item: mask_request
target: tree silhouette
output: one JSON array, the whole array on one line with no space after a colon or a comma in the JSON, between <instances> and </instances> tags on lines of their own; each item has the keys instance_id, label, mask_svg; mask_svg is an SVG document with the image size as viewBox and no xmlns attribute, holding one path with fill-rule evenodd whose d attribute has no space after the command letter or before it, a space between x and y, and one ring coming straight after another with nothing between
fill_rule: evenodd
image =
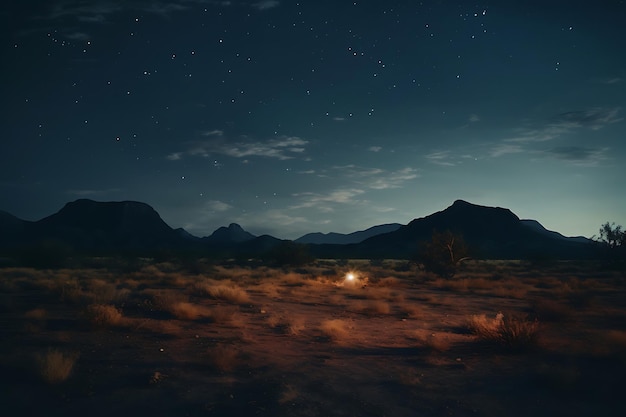
<instances>
[{"instance_id":1,"label":"tree silhouette","mask_svg":"<svg viewBox=\"0 0 626 417\"><path fill-rule=\"evenodd\" d=\"M622 230L622 226L607 222L599 228L599 236L593 236L592 239L599 243L604 248L606 257L610 266L618 268L624 268L626 265L626 232Z\"/></svg>"},{"instance_id":2,"label":"tree silhouette","mask_svg":"<svg viewBox=\"0 0 626 417\"><path fill-rule=\"evenodd\" d=\"M416 259L417 262L421 264L424 270L429 271L446 278L450 278L454 276L461 262L469 258L467 246L462 236L449 231L441 232L434 230L430 241L425 242L421 244Z\"/></svg>"}]
</instances>

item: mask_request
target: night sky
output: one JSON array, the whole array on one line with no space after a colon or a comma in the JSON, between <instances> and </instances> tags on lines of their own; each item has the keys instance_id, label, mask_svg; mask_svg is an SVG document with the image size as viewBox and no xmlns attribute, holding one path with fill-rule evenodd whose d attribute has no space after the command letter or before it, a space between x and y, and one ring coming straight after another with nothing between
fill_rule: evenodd
<instances>
[{"instance_id":1,"label":"night sky","mask_svg":"<svg viewBox=\"0 0 626 417\"><path fill-rule=\"evenodd\" d=\"M442 210L460 198L476 204L509 208L520 217L536 219L547 228L571 236L596 234L606 220L626 225L626 120L626 3L622 1L394 1L292 0L66 1L5 1L0 8L1 31L0 208L26 220L38 220L59 210L66 202L81 198L108 201L135 200L151 204L171 227L182 227L200 237L234 221L252 233L292 239L309 232L351 232L384 223L403 223Z\"/></svg>"}]
</instances>

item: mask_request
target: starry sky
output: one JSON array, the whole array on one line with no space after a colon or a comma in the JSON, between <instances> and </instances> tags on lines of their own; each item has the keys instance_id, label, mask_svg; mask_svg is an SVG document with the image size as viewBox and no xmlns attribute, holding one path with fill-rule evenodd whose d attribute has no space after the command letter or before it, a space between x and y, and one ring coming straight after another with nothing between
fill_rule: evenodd
<instances>
[{"instance_id":1,"label":"starry sky","mask_svg":"<svg viewBox=\"0 0 626 417\"><path fill-rule=\"evenodd\" d=\"M626 1L471 1L217 0L30 0L4 2L0 7L2 92L0 96L0 208L26 220L38 220L59 210L66 202L81 198L108 201L135 200L151 204L168 224L202 237L234 221L252 233L293 239L309 232L350 232L389 222L405 223L443 209L459 198L477 204L509 208L520 217L536 219L546 227L569 236L593 236L606 220L626 225L626 135Z\"/></svg>"}]
</instances>

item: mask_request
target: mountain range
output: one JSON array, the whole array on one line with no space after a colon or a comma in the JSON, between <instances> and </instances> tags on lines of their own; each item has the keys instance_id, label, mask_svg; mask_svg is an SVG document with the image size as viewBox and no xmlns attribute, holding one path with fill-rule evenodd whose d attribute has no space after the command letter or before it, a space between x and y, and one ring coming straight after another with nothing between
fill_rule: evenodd
<instances>
[{"instance_id":1,"label":"mountain range","mask_svg":"<svg viewBox=\"0 0 626 417\"><path fill-rule=\"evenodd\" d=\"M85 253L137 252L148 253L158 250L193 251L209 256L228 257L239 256L262 257L282 243L289 242L268 235L256 236L246 231L239 224L232 223L227 227L220 227L207 237L196 237L181 229L174 229L167 225L153 208L144 203L131 201L115 202L103 202L81 199L66 204L59 212L37 221L22 220L6 212L0 211L0 249L7 253L14 249L33 247L42 242L58 242ZM449 230L464 237L474 257L488 259L520 259L539 256L566 259L589 258L595 255L595 244L585 237L566 237L556 232L547 230L537 220L521 220L508 209L476 205L458 199L450 207L425 217L415 219L406 225L394 223L381 225L349 234L331 233L310 233L293 241L307 246L313 256L323 258L385 258L410 259L417 252L419 243L430 239L434 230L443 231Z\"/></svg>"}]
</instances>

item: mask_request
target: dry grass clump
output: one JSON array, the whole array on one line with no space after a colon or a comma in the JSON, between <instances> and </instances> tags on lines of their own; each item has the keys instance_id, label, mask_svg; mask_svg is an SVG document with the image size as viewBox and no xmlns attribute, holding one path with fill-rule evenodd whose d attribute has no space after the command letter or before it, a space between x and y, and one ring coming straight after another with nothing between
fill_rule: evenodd
<instances>
[{"instance_id":1,"label":"dry grass clump","mask_svg":"<svg viewBox=\"0 0 626 417\"><path fill-rule=\"evenodd\" d=\"M51 384L57 384L67 380L70 375L79 356L77 353L64 353L58 350L54 350L50 349L45 355L38 356L39 370L39 374L44 381Z\"/></svg>"},{"instance_id":2,"label":"dry grass clump","mask_svg":"<svg viewBox=\"0 0 626 417\"><path fill-rule=\"evenodd\" d=\"M166 312L171 312L173 306L179 303L188 301L188 297L175 290L160 290L146 289L141 293L147 295L148 299L149 305L156 310Z\"/></svg>"},{"instance_id":3,"label":"dry grass clump","mask_svg":"<svg viewBox=\"0 0 626 417\"><path fill-rule=\"evenodd\" d=\"M536 344L538 328L539 326L537 320L530 320L526 318L499 313L493 318L488 318L483 314L470 316L466 323L466 327L473 333L477 335L480 339L497 342L507 347L517 349L530 347Z\"/></svg>"},{"instance_id":4,"label":"dry grass clump","mask_svg":"<svg viewBox=\"0 0 626 417\"><path fill-rule=\"evenodd\" d=\"M239 354L238 350L234 347L230 345L218 345L208 350L209 359L212 365L217 369L221 371L230 371L234 369L237 365Z\"/></svg>"},{"instance_id":5,"label":"dry grass clump","mask_svg":"<svg viewBox=\"0 0 626 417\"><path fill-rule=\"evenodd\" d=\"M124 288L118 289L116 284L97 278L89 280L88 290L85 292L85 296L92 300L95 304L116 304L125 301L129 296L131 292L129 288Z\"/></svg>"},{"instance_id":6,"label":"dry grass clump","mask_svg":"<svg viewBox=\"0 0 626 417\"><path fill-rule=\"evenodd\" d=\"M439 352L443 352L449 349L451 344L449 340L448 340L440 334L439 335L425 329L419 329L409 333L408 337L417 341L419 346L427 349L433 351Z\"/></svg>"},{"instance_id":7,"label":"dry grass clump","mask_svg":"<svg viewBox=\"0 0 626 417\"><path fill-rule=\"evenodd\" d=\"M208 280L207 281L196 283L193 288L195 293L202 295L207 295L213 298L237 304L245 304L250 302L249 294L242 288L228 282L222 283L218 281Z\"/></svg>"},{"instance_id":8,"label":"dry grass clump","mask_svg":"<svg viewBox=\"0 0 626 417\"><path fill-rule=\"evenodd\" d=\"M298 335L305 330L306 326L306 321L304 317L300 316L291 316L287 321L287 333L293 335Z\"/></svg>"},{"instance_id":9,"label":"dry grass clump","mask_svg":"<svg viewBox=\"0 0 626 417\"><path fill-rule=\"evenodd\" d=\"M272 313L267 318L267 322L270 327L276 329L281 330L283 333L293 335L299 335L306 327L306 321L304 317L299 315L292 315L286 316L282 314Z\"/></svg>"},{"instance_id":10,"label":"dry grass clump","mask_svg":"<svg viewBox=\"0 0 626 417\"><path fill-rule=\"evenodd\" d=\"M113 305L99 304L93 304L87 307L86 314L91 323L99 327L113 327L125 325L127 321L125 317L123 317L122 312Z\"/></svg>"},{"instance_id":11,"label":"dry grass clump","mask_svg":"<svg viewBox=\"0 0 626 417\"><path fill-rule=\"evenodd\" d=\"M337 342L344 340L348 337L349 333L349 326L347 321L340 319L332 319L323 321L320 325L320 329L324 335L331 340Z\"/></svg>"},{"instance_id":12,"label":"dry grass clump","mask_svg":"<svg viewBox=\"0 0 626 417\"><path fill-rule=\"evenodd\" d=\"M195 304L188 302L181 301L174 303L169 307L168 311L173 314L177 318L183 320L196 320L200 318L206 317L210 317L212 315L210 310L205 307Z\"/></svg>"},{"instance_id":13,"label":"dry grass clump","mask_svg":"<svg viewBox=\"0 0 626 417\"><path fill-rule=\"evenodd\" d=\"M280 291L280 286L273 282L265 282L258 284L256 287L257 290L263 293L267 296L271 298L278 298L281 296Z\"/></svg>"}]
</instances>

